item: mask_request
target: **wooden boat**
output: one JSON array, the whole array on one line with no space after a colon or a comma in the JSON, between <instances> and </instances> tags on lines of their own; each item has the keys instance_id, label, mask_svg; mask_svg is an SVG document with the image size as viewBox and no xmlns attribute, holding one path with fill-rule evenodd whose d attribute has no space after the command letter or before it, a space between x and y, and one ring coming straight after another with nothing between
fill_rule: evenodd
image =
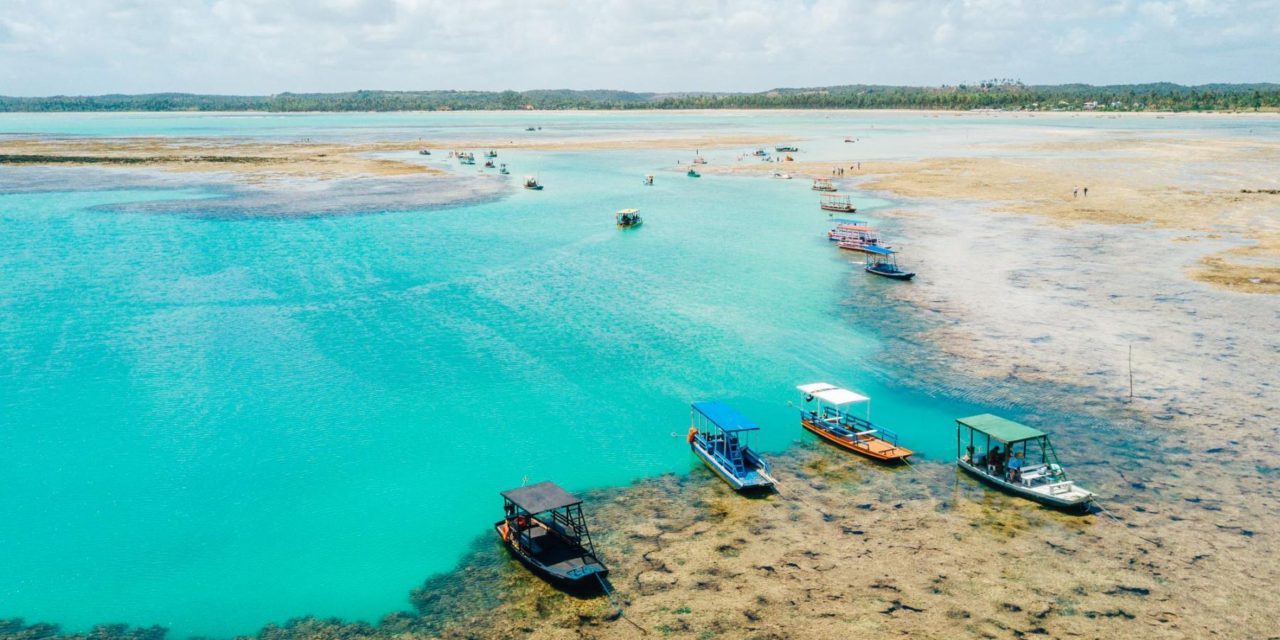
<instances>
[{"instance_id":1,"label":"wooden boat","mask_svg":"<svg viewBox=\"0 0 1280 640\"><path fill-rule=\"evenodd\" d=\"M791 145L785 145L781 146L776 146L775 151L780 153L791 152L798 152L798 147Z\"/></svg>"},{"instance_id":2,"label":"wooden boat","mask_svg":"<svg viewBox=\"0 0 1280 640\"><path fill-rule=\"evenodd\" d=\"M646 186L653 186L654 182L654 175L646 175L643 184Z\"/></svg>"},{"instance_id":3,"label":"wooden boat","mask_svg":"<svg viewBox=\"0 0 1280 640\"><path fill-rule=\"evenodd\" d=\"M603 578L609 571L598 558L581 507L581 500L551 482L544 482L501 492L504 499L504 518L494 524L495 530L510 553L537 574L558 586L588 586L603 585Z\"/></svg>"},{"instance_id":4,"label":"wooden boat","mask_svg":"<svg viewBox=\"0 0 1280 640\"><path fill-rule=\"evenodd\" d=\"M967 473L996 488L1059 509L1078 512L1087 511L1094 495L1067 478L1047 434L1031 427L990 414L957 419L957 465Z\"/></svg>"},{"instance_id":5,"label":"wooden boat","mask_svg":"<svg viewBox=\"0 0 1280 640\"><path fill-rule=\"evenodd\" d=\"M767 461L750 449L748 440L751 433L757 431L759 427L725 403L718 401L692 402L691 409L691 424L687 439L694 454L736 491L759 490L772 488L776 481L770 474L770 467Z\"/></svg>"},{"instance_id":6,"label":"wooden boat","mask_svg":"<svg viewBox=\"0 0 1280 640\"><path fill-rule=\"evenodd\" d=\"M498 155L496 151L491 149L487 153L486 151L485 157L488 158L496 158Z\"/></svg>"},{"instance_id":7,"label":"wooden boat","mask_svg":"<svg viewBox=\"0 0 1280 640\"><path fill-rule=\"evenodd\" d=\"M870 247L888 247L882 244L876 229L868 226L860 221L840 218L837 225L828 232L828 239L837 242L838 247L845 250L857 251L866 253Z\"/></svg>"},{"instance_id":8,"label":"wooden boat","mask_svg":"<svg viewBox=\"0 0 1280 640\"><path fill-rule=\"evenodd\" d=\"M870 273L884 277L899 280L911 280L916 273L900 269L897 263L895 250L876 245L865 245L859 250L867 254L864 270Z\"/></svg>"},{"instance_id":9,"label":"wooden boat","mask_svg":"<svg viewBox=\"0 0 1280 640\"><path fill-rule=\"evenodd\" d=\"M430 151L426 149L423 149L418 152L420 155L427 156L431 155Z\"/></svg>"},{"instance_id":10,"label":"wooden boat","mask_svg":"<svg viewBox=\"0 0 1280 640\"><path fill-rule=\"evenodd\" d=\"M828 211L850 213L855 212L856 208L852 204L850 196L844 194L832 193L825 193L821 195L820 208Z\"/></svg>"},{"instance_id":11,"label":"wooden boat","mask_svg":"<svg viewBox=\"0 0 1280 640\"><path fill-rule=\"evenodd\" d=\"M691 167L686 173L687 177L694 178L700 178L701 174Z\"/></svg>"},{"instance_id":12,"label":"wooden boat","mask_svg":"<svg viewBox=\"0 0 1280 640\"><path fill-rule=\"evenodd\" d=\"M468 165L475 165L475 159L474 154L467 152L469 153L464 153L458 154L461 164Z\"/></svg>"},{"instance_id":13,"label":"wooden boat","mask_svg":"<svg viewBox=\"0 0 1280 640\"><path fill-rule=\"evenodd\" d=\"M494 168L495 166L494 162L491 160L486 160L485 164L484 165L485 168Z\"/></svg>"},{"instance_id":14,"label":"wooden boat","mask_svg":"<svg viewBox=\"0 0 1280 640\"><path fill-rule=\"evenodd\" d=\"M531 190L542 190L543 186L538 180L535 176L526 176L524 180L523 188Z\"/></svg>"},{"instance_id":15,"label":"wooden boat","mask_svg":"<svg viewBox=\"0 0 1280 640\"><path fill-rule=\"evenodd\" d=\"M906 460L914 452L899 445L897 434L870 422L870 397L823 382L800 385L796 388L802 393L800 409L801 424L806 429L834 445L849 451L883 462L892 463ZM863 417L850 414L849 407L865 403L865 412Z\"/></svg>"},{"instance_id":16,"label":"wooden boat","mask_svg":"<svg viewBox=\"0 0 1280 640\"><path fill-rule=\"evenodd\" d=\"M504 162L499 165L499 173L504 175L508 175L509 173L507 166Z\"/></svg>"},{"instance_id":17,"label":"wooden boat","mask_svg":"<svg viewBox=\"0 0 1280 640\"><path fill-rule=\"evenodd\" d=\"M814 178L811 189L815 191L828 192L834 192L837 190L830 178Z\"/></svg>"},{"instance_id":18,"label":"wooden boat","mask_svg":"<svg viewBox=\"0 0 1280 640\"><path fill-rule=\"evenodd\" d=\"M633 208L620 210L615 215L616 223L619 228L634 228L643 225L643 220L638 213L638 209Z\"/></svg>"}]
</instances>

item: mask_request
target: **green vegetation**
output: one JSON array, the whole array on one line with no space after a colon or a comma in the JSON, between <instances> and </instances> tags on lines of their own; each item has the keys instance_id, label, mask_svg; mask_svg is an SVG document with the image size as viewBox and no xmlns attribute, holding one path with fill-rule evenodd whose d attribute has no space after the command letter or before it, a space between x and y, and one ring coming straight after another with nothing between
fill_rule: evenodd
<instances>
[{"instance_id":1,"label":"green vegetation","mask_svg":"<svg viewBox=\"0 0 1280 640\"><path fill-rule=\"evenodd\" d=\"M1214 84L1187 86L1168 83L1096 86L1079 84L1035 86L1011 80L990 80L971 85L920 87L873 85L855 85L809 88L786 88L754 93L692 93L664 94L598 90L592 91L554 90L485 92L475 91L361 91L342 93L306 94L285 93L268 96L227 96L172 93L137 95L22 97L0 97L0 111L57 112L109 111L260 111L264 112L565 109L617 110L622 109L787 109L889 109L893 108L943 110L993 109L1051 111L1235 111L1280 110L1280 84Z\"/></svg>"}]
</instances>

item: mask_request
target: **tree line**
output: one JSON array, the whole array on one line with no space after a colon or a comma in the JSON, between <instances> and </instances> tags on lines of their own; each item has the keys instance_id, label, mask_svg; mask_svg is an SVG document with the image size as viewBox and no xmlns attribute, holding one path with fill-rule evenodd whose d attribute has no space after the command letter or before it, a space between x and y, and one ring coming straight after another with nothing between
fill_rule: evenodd
<instances>
[{"instance_id":1,"label":"tree line","mask_svg":"<svg viewBox=\"0 0 1280 640\"><path fill-rule=\"evenodd\" d=\"M536 109L543 110L585 109L592 110L655 109L896 109L955 110L990 109L1047 111L1233 111L1280 110L1280 84L1211 84L1190 86L1167 83L1098 86L1081 84L1030 86L1005 78L968 85L929 87L854 85L807 88L784 88L752 93L643 93L604 90L466 91L359 91L339 93L284 93L267 96L245 96L174 93L123 95L24 97L0 97L0 112L192 111L239 111L292 112L496 110Z\"/></svg>"}]
</instances>

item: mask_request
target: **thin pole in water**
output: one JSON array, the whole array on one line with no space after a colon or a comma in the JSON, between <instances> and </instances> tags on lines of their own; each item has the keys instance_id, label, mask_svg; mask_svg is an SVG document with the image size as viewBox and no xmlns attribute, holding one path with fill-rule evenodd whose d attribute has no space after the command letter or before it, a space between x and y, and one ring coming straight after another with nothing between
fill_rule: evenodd
<instances>
[{"instance_id":1,"label":"thin pole in water","mask_svg":"<svg viewBox=\"0 0 1280 640\"><path fill-rule=\"evenodd\" d=\"M1132 343L1130 343L1128 350L1128 360L1130 389L1129 392L1129 402L1132 402L1134 394L1134 387L1132 363Z\"/></svg>"}]
</instances>

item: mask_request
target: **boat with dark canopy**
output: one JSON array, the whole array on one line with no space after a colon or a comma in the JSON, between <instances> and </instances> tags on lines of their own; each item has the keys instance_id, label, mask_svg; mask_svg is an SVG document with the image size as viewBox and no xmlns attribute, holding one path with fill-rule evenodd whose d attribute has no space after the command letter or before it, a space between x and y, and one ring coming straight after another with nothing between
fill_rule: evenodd
<instances>
[{"instance_id":1,"label":"boat with dark canopy","mask_svg":"<svg viewBox=\"0 0 1280 640\"><path fill-rule=\"evenodd\" d=\"M756 424L725 403L718 401L692 402L691 409L691 424L687 438L693 452L714 472L737 491L770 489L777 482L771 475L769 463L749 447L749 435L760 429Z\"/></svg>"},{"instance_id":2,"label":"boat with dark canopy","mask_svg":"<svg viewBox=\"0 0 1280 640\"><path fill-rule=\"evenodd\" d=\"M1075 484L1061 467L1055 451L1046 432L989 413L957 419L957 465L963 470L989 485L1055 508L1080 512L1086 511L1095 494Z\"/></svg>"},{"instance_id":3,"label":"boat with dark canopy","mask_svg":"<svg viewBox=\"0 0 1280 640\"><path fill-rule=\"evenodd\" d=\"M609 571L598 558L581 507L582 501L550 481L503 491L505 517L493 526L509 551L533 571L558 586L590 586L594 584L593 575L602 579Z\"/></svg>"}]
</instances>

